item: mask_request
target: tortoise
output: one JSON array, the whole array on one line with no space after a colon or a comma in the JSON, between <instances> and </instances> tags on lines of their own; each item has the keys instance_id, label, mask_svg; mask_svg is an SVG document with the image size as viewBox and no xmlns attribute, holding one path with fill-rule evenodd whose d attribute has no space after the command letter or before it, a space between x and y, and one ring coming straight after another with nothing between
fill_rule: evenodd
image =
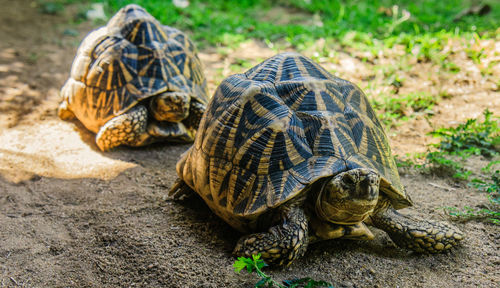
<instances>
[{"instance_id":1,"label":"tortoise","mask_svg":"<svg viewBox=\"0 0 500 288\"><path fill-rule=\"evenodd\" d=\"M82 42L72 65L70 76L61 89L62 100L58 112L59 117L64 120L76 118L88 129L96 134L96 143L103 152L119 145L140 146L162 140L174 142L192 142L201 117L208 103L208 92L201 62L197 55L195 46L185 34L174 28L162 25L144 9L137 5L128 5L117 12L110 20L107 25L89 33Z\"/></svg>"},{"instance_id":2,"label":"tortoise","mask_svg":"<svg viewBox=\"0 0 500 288\"><path fill-rule=\"evenodd\" d=\"M365 224L384 230L397 245L418 252L438 253L447 250L459 243L465 237L462 232L448 223L421 219L400 214L395 210L411 206L413 202L401 183L387 138L381 125L363 92L351 82L335 77L313 61L297 53L282 53L266 60L244 73L229 76L218 87L203 116L193 146L182 155L176 167L179 178L168 194L175 198L187 197L195 191L219 217L236 229L248 235L241 237L234 250L234 255L247 257L260 253L266 262L276 265L289 265L298 257L303 255L309 243L321 240L340 238L367 240L375 237Z\"/></svg>"}]
</instances>

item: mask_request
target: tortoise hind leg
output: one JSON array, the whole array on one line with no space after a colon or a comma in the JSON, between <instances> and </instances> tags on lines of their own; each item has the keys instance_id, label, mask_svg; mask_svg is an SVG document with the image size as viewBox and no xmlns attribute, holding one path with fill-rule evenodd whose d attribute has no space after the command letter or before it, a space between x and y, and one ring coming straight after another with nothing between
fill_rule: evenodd
<instances>
[{"instance_id":1,"label":"tortoise hind leg","mask_svg":"<svg viewBox=\"0 0 500 288\"><path fill-rule=\"evenodd\" d=\"M71 120L77 117L70 108L69 104L74 96L74 95L79 93L85 89L85 85L81 82L73 80L75 79L70 78L64 85L61 90L62 100L58 108L58 115L60 119L65 120Z\"/></svg>"},{"instance_id":2,"label":"tortoise hind leg","mask_svg":"<svg viewBox=\"0 0 500 288\"><path fill-rule=\"evenodd\" d=\"M306 251L309 239L308 234L308 225L306 216L302 208L295 207L285 212L280 225L272 226L267 232L248 235L240 238L233 252L237 256L242 256L249 257L252 255L261 254L264 261L269 264L289 266L295 259L303 255Z\"/></svg>"},{"instance_id":3,"label":"tortoise hind leg","mask_svg":"<svg viewBox=\"0 0 500 288\"><path fill-rule=\"evenodd\" d=\"M179 200L183 200L192 196L196 194L183 180L178 178L168 193L168 196L173 198L174 199Z\"/></svg>"},{"instance_id":4,"label":"tortoise hind leg","mask_svg":"<svg viewBox=\"0 0 500 288\"><path fill-rule=\"evenodd\" d=\"M146 107L138 105L125 113L109 120L106 124L101 127L96 137L96 142L101 151L106 151L119 145L140 146L150 143L152 140L146 129L147 125L147 119L148 113Z\"/></svg>"},{"instance_id":5,"label":"tortoise hind leg","mask_svg":"<svg viewBox=\"0 0 500 288\"><path fill-rule=\"evenodd\" d=\"M428 220L418 219L403 215L397 212L390 207L387 211L375 214L371 216L371 221L374 226L387 232L390 237L398 246L412 250L421 253L438 253L449 249L456 245L464 238L464 234L458 229L447 223Z\"/></svg>"},{"instance_id":6,"label":"tortoise hind leg","mask_svg":"<svg viewBox=\"0 0 500 288\"><path fill-rule=\"evenodd\" d=\"M69 109L67 100L65 98L60 104L58 108L58 117L63 120L71 120L75 118L77 118L76 117L73 112Z\"/></svg>"}]
</instances>

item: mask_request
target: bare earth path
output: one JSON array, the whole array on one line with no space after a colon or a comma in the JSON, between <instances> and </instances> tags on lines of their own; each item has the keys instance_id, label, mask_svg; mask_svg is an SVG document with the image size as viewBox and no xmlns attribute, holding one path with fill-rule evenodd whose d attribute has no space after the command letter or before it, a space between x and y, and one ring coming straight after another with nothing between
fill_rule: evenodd
<instances>
[{"instance_id":1,"label":"bare earth path","mask_svg":"<svg viewBox=\"0 0 500 288\"><path fill-rule=\"evenodd\" d=\"M68 24L78 11L69 6L62 15L51 16L39 13L34 1L0 0L0 129L0 287L251 287L256 279L244 274L238 275L233 272L231 250L240 235L212 214L202 201L176 202L164 198L175 179L175 162L188 145L155 145L142 149L121 148L109 153L99 153L91 135L77 123L69 123L58 120L55 112L59 101L58 92L66 77L78 43L94 25L87 23L76 25ZM268 269L277 280L308 276L332 282L337 287L498 287L500 280L500 227L478 222L456 223L469 236L462 247L444 255L415 255L396 248L386 235L374 229L376 240L371 242L329 241L312 245L304 257L287 269ZM480 115L488 106L496 115L500 115L500 92L469 83L463 92L440 103L430 123L419 118L390 132L395 152L401 154L424 150L430 140L423 135L430 129ZM417 204L405 213L439 219L447 219L440 207L447 206L482 205L487 197L462 186L454 186L450 180L410 173L402 175L402 181ZM237 51L223 57L208 49L201 54L209 79L211 92L227 72L225 68L232 58L250 55L255 59L271 56L273 52L256 44L246 44L240 49L249 49L252 53ZM361 84L363 71L342 70L346 65L334 67L340 76ZM356 58L341 59L356 63Z\"/></svg>"}]
</instances>

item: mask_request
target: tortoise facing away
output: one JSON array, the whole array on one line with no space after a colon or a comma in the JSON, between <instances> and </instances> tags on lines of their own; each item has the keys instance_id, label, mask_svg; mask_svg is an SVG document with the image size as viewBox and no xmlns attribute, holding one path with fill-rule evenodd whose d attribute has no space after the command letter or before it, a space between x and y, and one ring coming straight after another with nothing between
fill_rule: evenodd
<instances>
[{"instance_id":1,"label":"tortoise facing away","mask_svg":"<svg viewBox=\"0 0 500 288\"><path fill-rule=\"evenodd\" d=\"M170 192L173 197L181 197L193 191L197 192L214 212L237 230L250 235L244 236L239 240L234 251L238 257L261 253L266 262L279 265L288 265L304 253L309 242L337 238L370 239L374 237L365 223L384 230L397 245L419 252L437 253L449 249L463 239L463 233L449 224L413 218L400 214L394 210L411 206L412 202L402 185L383 129L363 92L350 82L333 76L309 59L295 53L283 53L268 59L245 73L231 76L223 81L212 98L203 117L193 146L182 155L177 165L178 180Z\"/></svg>"},{"instance_id":2,"label":"tortoise facing away","mask_svg":"<svg viewBox=\"0 0 500 288\"><path fill-rule=\"evenodd\" d=\"M136 5L127 5L111 18L108 24L90 33L82 42L73 63L70 76L62 88L61 93L63 99L58 112L60 118L67 120L75 117L89 130L96 133L96 143L102 151L121 145L140 146L161 140L177 142L191 142L208 101L208 92L202 66L193 44L186 35L177 29L162 25L142 8Z\"/></svg>"}]
</instances>

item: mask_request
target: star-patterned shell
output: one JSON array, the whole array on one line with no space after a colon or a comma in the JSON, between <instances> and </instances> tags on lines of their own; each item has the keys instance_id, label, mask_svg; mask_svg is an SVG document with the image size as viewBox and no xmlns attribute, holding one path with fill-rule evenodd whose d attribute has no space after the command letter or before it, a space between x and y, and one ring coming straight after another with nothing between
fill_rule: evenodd
<instances>
[{"instance_id":1,"label":"star-patterned shell","mask_svg":"<svg viewBox=\"0 0 500 288\"><path fill-rule=\"evenodd\" d=\"M72 66L70 77L61 90L61 94L68 96L71 109L79 120L91 131L97 132L100 127L110 119L127 111L140 101L152 96L168 91L176 92L183 91L193 96L192 101L197 101L203 104L208 104L208 92L200 60L197 56L195 47L188 37L180 31L174 28L162 25L142 8L136 5L128 5L120 10L109 22L106 26L93 31L82 41Z\"/></svg>"},{"instance_id":2,"label":"star-patterned shell","mask_svg":"<svg viewBox=\"0 0 500 288\"><path fill-rule=\"evenodd\" d=\"M371 168L382 175L381 190L391 201L396 209L411 206L411 201L401 184L385 133L366 97L360 89L350 82L333 76L317 64L302 55L294 53L283 53L270 58L246 72L228 77L220 84L201 121L194 144L177 167L179 176L192 188L199 193L215 212L233 226L241 229L241 224L233 223L239 218L256 216L297 196L305 187L321 178L333 176L344 171L360 167Z\"/></svg>"}]
</instances>

